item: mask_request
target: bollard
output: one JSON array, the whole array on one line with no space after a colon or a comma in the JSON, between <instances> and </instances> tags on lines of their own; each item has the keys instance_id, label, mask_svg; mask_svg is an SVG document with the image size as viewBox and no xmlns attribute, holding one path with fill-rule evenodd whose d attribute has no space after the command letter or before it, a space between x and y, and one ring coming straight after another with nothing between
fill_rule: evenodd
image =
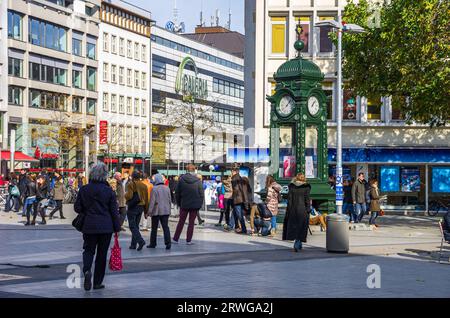
<instances>
[{"instance_id":1,"label":"bollard","mask_svg":"<svg viewBox=\"0 0 450 318\"><path fill-rule=\"evenodd\" d=\"M349 249L349 218L347 215L339 214L332 214L327 216L327 221L326 244L326 248L328 252L341 253L348 253Z\"/></svg>"}]
</instances>

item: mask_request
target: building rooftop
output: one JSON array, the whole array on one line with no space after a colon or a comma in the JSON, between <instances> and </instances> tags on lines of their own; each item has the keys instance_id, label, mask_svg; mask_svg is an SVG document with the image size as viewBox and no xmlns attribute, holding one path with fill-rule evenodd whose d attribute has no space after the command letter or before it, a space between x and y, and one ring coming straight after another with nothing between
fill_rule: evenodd
<instances>
[{"instance_id":1,"label":"building rooftop","mask_svg":"<svg viewBox=\"0 0 450 318\"><path fill-rule=\"evenodd\" d=\"M239 32L231 31L221 27L197 27L195 33L180 34L183 36L191 39L205 44L213 47L243 59L244 57L245 40L245 36Z\"/></svg>"}]
</instances>

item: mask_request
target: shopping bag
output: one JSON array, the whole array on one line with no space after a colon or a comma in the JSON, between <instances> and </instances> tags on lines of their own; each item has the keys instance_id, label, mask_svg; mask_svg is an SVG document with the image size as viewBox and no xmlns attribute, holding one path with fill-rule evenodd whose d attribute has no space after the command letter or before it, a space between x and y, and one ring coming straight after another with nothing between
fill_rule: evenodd
<instances>
[{"instance_id":1,"label":"shopping bag","mask_svg":"<svg viewBox=\"0 0 450 318\"><path fill-rule=\"evenodd\" d=\"M111 249L111 253L109 263L109 269L112 271L121 271L123 267L121 253L121 249L119 245L118 235L116 232L114 241L114 245Z\"/></svg>"}]
</instances>

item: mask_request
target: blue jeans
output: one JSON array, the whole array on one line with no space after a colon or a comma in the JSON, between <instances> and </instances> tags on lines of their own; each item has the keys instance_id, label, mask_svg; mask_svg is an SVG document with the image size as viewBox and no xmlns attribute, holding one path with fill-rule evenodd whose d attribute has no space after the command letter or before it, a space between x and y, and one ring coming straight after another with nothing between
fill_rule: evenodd
<instances>
[{"instance_id":1,"label":"blue jeans","mask_svg":"<svg viewBox=\"0 0 450 318\"><path fill-rule=\"evenodd\" d=\"M32 205L36 200L36 198L34 197L32 198L26 198L25 203L24 201L23 211L23 215L27 215L28 205Z\"/></svg>"},{"instance_id":2,"label":"blue jeans","mask_svg":"<svg viewBox=\"0 0 450 318\"><path fill-rule=\"evenodd\" d=\"M243 204L238 204L234 206L234 211L236 215L236 217L239 221L241 225L242 233L247 233L245 222L245 220L243 212Z\"/></svg>"},{"instance_id":3,"label":"blue jeans","mask_svg":"<svg viewBox=\"0 0 450 318\"><path fill-rule=\"evenodd\" d=\"M256 218L254 221L254 225L257 231L261 230L261 235L264 236L268 236L271 228L271 222L269 221L264 220L261 218Z\"/></svg>"},{"instance_id":4,"label":"blue jeans","mask_svg":"<svg viewBox=\"0 0 450 318\"><path fill-rule=\"evenodd\" d=\"M271 221L271 228L275 230L276 230L277 226L277 218L276 216L272 216Z\"/></svg>"},{"instance_id":5,"label":"blue jeans","mask_svg":"<svg viewBox=\"0 0 450 318\"><path fill-rule=\"evenodd\" d=\"M375 221L378 216L378 213L380 212L376 212L372 211L371 214L370 220L369 221L369 225L375 225Z\"/></svg>"},{"instance_id":6,"label":"blue jeans","mask_svg":"<svg viewBox=\"0 0 450 318\"><path fill-rule=\"evenodd\" d=\"M361 222L366 212L366 203L357 203L356 202L355 207L357 218L357 222Z\"/></svg>"},{"instance_id":7,"label":"blue jeans","mask_svg":"<svg viewBox=\"0 0 450 318\"><path fill-rule=\"evenodd\" d=\"M344 201L343 206L343 213L345 214L349 214L350 218L350 221L352 221L356 222L357 220L357 216L358 216L355 211L355 209L352 203L345 203Z\"/></svg>"}]
</instances>

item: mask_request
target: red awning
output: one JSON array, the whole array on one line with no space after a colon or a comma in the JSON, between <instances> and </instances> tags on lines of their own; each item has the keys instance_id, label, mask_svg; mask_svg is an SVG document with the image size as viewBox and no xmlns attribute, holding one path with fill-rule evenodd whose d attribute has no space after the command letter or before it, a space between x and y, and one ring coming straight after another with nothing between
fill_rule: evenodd
<instances>
[{"instance_id":1,"label":"red awning","mask_svg":"<svg viewBox=\"0 0 450 318\"><path fill-rule=\"evenodd\" d=\"M104 161L105 164L109 164L110 163L114 164L120 162L118 161L120 160L116 159L105 158Z\"/></svg>"},{"instance_id":2,"label":"red awning","mask_svg":"<svg viewBox=\"0 0 450 318\"><path fill-rule=\"evenodd\" d=\"M14 160L17 162L38 162L40 161L23 153L18 151L16 151L14 155ZM10 161L11 157L11 152L9 151L1 151L1 160L8 161Z\"/></svg>"}]
</instances>

